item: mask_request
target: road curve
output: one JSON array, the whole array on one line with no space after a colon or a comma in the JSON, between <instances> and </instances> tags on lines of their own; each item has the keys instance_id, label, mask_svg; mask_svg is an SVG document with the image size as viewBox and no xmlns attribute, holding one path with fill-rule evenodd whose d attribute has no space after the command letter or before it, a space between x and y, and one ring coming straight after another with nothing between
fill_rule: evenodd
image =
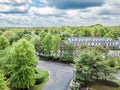
<instances>
[{"instance_id":1,"label":"road curve","mask_svg":"<svg viewBox=\"0 0 120 90\"><path fill-rule=\"evenodd\" d=\"M71 65L59 63L53 62L43 61L39 61L37 67L40 68L47 70L48 70L48 71L50 75L49 80L45 86L44 86L42 90L68 90L69 85L71 80L73 77L73 67L69 66Z\"/></svg>"}]
</instances>

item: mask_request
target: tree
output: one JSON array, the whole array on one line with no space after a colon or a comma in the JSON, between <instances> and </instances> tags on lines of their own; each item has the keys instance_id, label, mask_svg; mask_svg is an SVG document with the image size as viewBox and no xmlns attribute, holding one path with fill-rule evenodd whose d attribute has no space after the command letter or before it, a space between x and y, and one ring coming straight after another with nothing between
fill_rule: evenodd
<instances>
[{"instance_id":1,"label":"tree","mask_svg":"<svg viewBox=\"0 0 120 90\"><path fill-rule=\"evenodd\" d=\"M40 41L36 44L39 45L41 46L39 47L38 45L38 48L36 48L44 54L45 50L44 52L44 40L47 34L45 31L41 31L39 34L40 40L39 38Z\"/></svg>"},{"instance_id":2,"label":"tree","mask_svg":"<svg viewBox=\"0 0 120 90\"><path fill-rule=\"evenodd\" d=\"M52 48L54 55L55 53L55 57L57 57L58 51L60 49L60 45L61 41L60 35L56 34L58 35L54 35L53 38L53 42L52 40L53 44Z\"/></svg>"},{"instance_id":3,"label":"tree","mask_svg":"<svg viewBox=\"0 0 120 90\"><path fill-rule=\"evenodd\" d=\"M8 89L4 80L4 76L2 72L0 70L0 90L8 90Z\"/></svg>"},{"instance_id":4,"label":"tree","mask_svg":"<svg viewBox=\"0 0 120 90\"><path fill-rule=\"evenodd\" d=\"M45 53L45 54L50 56L53 44L53 38L51 34L49 32L45 37L42 42L42 46Z\"/></svg>"},{"instance_id":5,"label":"tree","mask_svg":"<svg viewBox=\"0 0 120 90\"><path fill-rule=\"evenodd\" d=\"M36 50L39 54L40 56L40 53L44 52L43 51L42 44L40 38L41 37L36 37L33 39L33 43Z\"/></svg>"},{"instance_id":6,"label":"tree","mask_svg":"<svg viewBox=\"0 0 120 90\"><path fill-rule=\"evenodd\" d=\"M77 49L81 51L85 49L90 49L90 47L86 44L83 44L79 45Z\"/></svg>"},{"instance_id":7,"label":"tree","mask_svg":"<svg viewBox=\"0 0 120 90\"><path fill-rule=\"evenodd\" d=\"M45 31L41 31L39 35L41 40L43 40L47 34Z\"/></svg>"},{"instance_id":8,"label":"tree","mask_svg":"<svg viewBox=\"0 0 120 90\"><path fill-rule=\"evenodd\" d=\"M3 33L2 35L8 39L10 43L11 45L13 41L17 41L18 39L17 35L12 31L8 30L4 32Z\"/></svg>"},{"instance_id":9,"label":"tree","mask_svg":"<svg viewBox=\"0 0 120 90\"><path fill-rule=\"evenodd\" d=\"M75 61L75 65L74 65L76 69L76 75L75 79L80 82L81 85L84 85L90 82L91 80L91 76L92 68L90 66L91 64L90 63L92 60L92 54L91 56L92 53L88 51L90 50L83 50L85 51L81 51L80 55L76 58L75 57L74 63Z\"/></svg>"},{"instance_id":10,"label":"tree","mask_svg":"<svg viewBox=\"0 0 120 90\"><path fill-rule=\"evenodd\" d=\"M82 51L81 51L80 55L76 58L75 57L75 61L74 59L75 63L74 65L76 69L76 80L80 82L81 85L83 85L87 84L92 81L97 80L100 78L103 78L103 76L105 76L104 79L106 80L107 78L110 74L111 73L112 73L116 72L115 68L111 67L110 68L109 61L110 60L105 60L101 53L102 52L97 51L99 50L90 49L92 50L86 49Z\"/></svg>"},{"instance_id":11,"label":"tree","mask_svg":"<svg viewBox=\"0 0 120 90\"><path fill-rule=\"evenodd\" d=\"M29 34L24 34L23 37L24 38L29 41L33 41L31 40L32 38L33 37Z\"/></svg>"},{"instance_id":12,"label":"tree","mask_svg":"<svg viewBox=\"0 0 120 90\"><path fill-rule=\"evenodd\" d=\"M2 33L4 32L0 31L0 35L2 35Z\"/></svg>"},{"instance_id":13,"label":"tree","mask_svg":"<svg viewBox=\"0 0 120 90\"><path fill-rule=\"evenodd\" d=\"M102 54L106 59L107 57L109 52L109 48L108 47L96 46L92 48Z\"/></svg>"},{"instance_id":14,"label":"tree","mask_svg":"<svg viewBox=\"0 0 120 90\"><path fill-rule=\"evenodd\" d=\"M61 41L60 50L60 58L62 61L69 62L73 62L74 58L74 45L72 43L68 43L63 41L62 43Z\"/></svg>"},{"instance_id":15,"label":"tree","mask_svg":"<svg viewBox=\"0 0 120 90\"><path fill-rule=\"evenodd\" d=\"M5 76L7 77L5 78L9 78L10 76L10 72L11 74L10 70L11 58L11 53L10 55L11 49L10 45L9 47L7 47L3 50L1 50L0 55L0 67L2 71L3 71Z\"/></svg>"},{"instance_id":16,"label":"tree","mask_svg":"<svg viewBox=\"0 0 120 90\"><path fill-rule=\"evenodd\" d=\"M4 66L3 65L3 61L4 63L3 57L5 56L8 51L6 53L6 48L9 47L9 42L7 38L3 36L0 36L0 67Z\"/></svg>"},{"instance_id":17,"label":"tree","mask_svg":"<svg viewBox=\"0 0 120 90\"><path fill-rule=\"evenodd\" d=\"M17 43L14 44L12 49L11 50L11 69L10 82L11 86L15 88L22 89L27 89L34 85L35 83L35 70L34 72L37 63L37 59L36 54L34 47L31 43L24 39L19 40Z\"/></svg>"},{"instance_id":18,"label":"tree","mask_svg":"<svg viewBox=\"0 0 120 90\"><path fill-rule=\"evenodd\" d=\"M0 36L0 50L2 50L9 46L9 42L7 38L3 36Z\"/></svg>"}]
</instances>

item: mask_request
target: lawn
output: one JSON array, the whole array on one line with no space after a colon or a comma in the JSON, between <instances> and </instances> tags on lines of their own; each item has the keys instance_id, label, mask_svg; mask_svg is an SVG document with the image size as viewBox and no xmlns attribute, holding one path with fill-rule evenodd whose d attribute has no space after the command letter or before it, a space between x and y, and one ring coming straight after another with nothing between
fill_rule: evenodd
<instances>
[{"instance_id":1,"label":"lawn","mask_svg":"<svg viewBox=\"0 0 120 90\"><path fill-rule=\"evenodd\" d=\"M97 84L91 87L92 89L93 90L120 90L120 87L114 87L108 86Z\"/></svg>"},{"instance_id":2,"label":"lawn","mask_svg":"<svg viewBox=\"0 0 120 90\"><path fill-rule=\"evenodd\" d=\"M47 82L49 78L49 74L48 71L40 69L39 71L42 75L44 78L42 83L37 85L36 85L29 90L41 90L44 85L45 87L45 85Z\"/></svg>"},{"instance_id":3,"label":"lawn","mask_svg":"<svg viewBox=\"0 0 120 90\"><path fill-rule=\"evenodd\" d=\"M95 83L91 86L92 90L120 90L120 80L114 79L112 79L106 82L104 82L100 83L102 82L97 82Z\"/></svg>"}]
</instances>

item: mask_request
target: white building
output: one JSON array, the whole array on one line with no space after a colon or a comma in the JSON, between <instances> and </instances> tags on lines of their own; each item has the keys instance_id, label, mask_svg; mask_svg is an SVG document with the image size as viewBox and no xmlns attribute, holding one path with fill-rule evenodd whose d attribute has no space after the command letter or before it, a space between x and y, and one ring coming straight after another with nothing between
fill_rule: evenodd
<instances>
[{"instance_id":1,"label":"white building","mask_svg":"<svg viewBox=\"0 0 120 90\"><path fill-rule=\"evenodd\" d=\"M120 41L116 40L112 40L112 38L104 37L70 37L69 39L68 37L68 42L73 43L75 47L76 47L82 44L86 44L90 46L99 46L108 47L113 48L111 47L116 47L120 48Z\"/></svg>"}]
</instances>

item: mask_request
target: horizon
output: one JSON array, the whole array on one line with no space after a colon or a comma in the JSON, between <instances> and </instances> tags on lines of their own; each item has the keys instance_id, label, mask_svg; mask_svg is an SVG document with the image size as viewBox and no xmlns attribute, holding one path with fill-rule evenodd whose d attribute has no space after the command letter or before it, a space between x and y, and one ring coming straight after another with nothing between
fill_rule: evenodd
<instances>
[{"instance_id":1,"label":"horizon","mask_svg":"<svg viewBox=\"0 0 120 90\"><path fill-rule=\"evenodd\" d=\"M77 0L36 0L0 0L0 27L50 27L73 26L92 26L90 25L100 24L104 26L119 26L120 24L120 0L83 0L85 1Z\"/></svg>"}]
</instances>

